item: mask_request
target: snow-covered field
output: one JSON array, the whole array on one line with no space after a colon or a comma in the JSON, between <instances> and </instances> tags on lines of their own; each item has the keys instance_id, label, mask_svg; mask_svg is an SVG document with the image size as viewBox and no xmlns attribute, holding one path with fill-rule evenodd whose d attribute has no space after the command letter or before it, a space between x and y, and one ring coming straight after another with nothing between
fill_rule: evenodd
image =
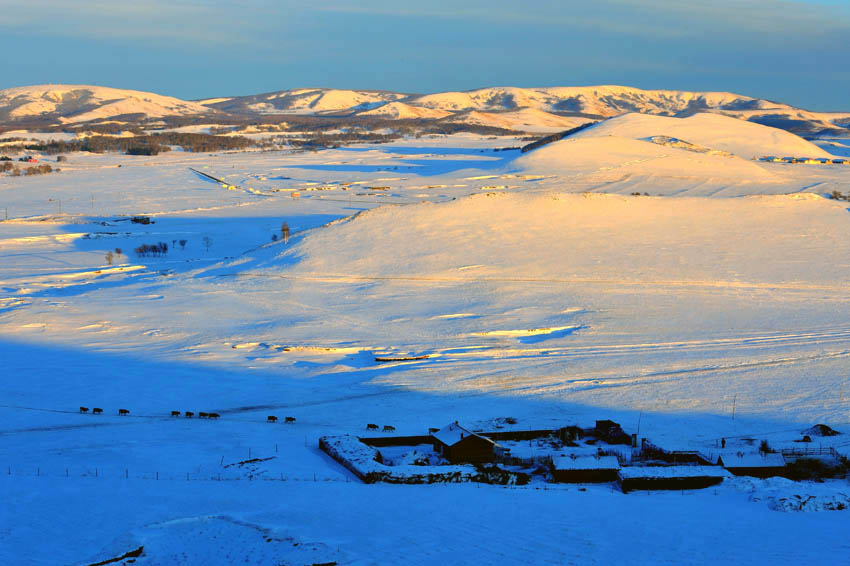
<instances>
[{"instance_id":1,"label":"snow-covered field","mask_svg":"<svg viewBox=\"0 0 850 566\"><path fill-rule=\"evenodd\" d=\"M0 535L0 561L11 564L90 564L145 547L135 564L457 564L716 563L835 564L847 559L848 511L795 512L795 508L818 510L850 493L846 479L815 483L734 478L706 491L624 494L607 486L588 486L364 485L316 447L319 436L361 433L367 423L394 426L399 434L417 435L455 420L486 430L499 418L515 417L518 429L551 428L609 418L665 447L717 452L719 438L744 451L754 439L788 447L815 423L827 423L843 435L813 441L850 454L850 385L845 383L850 347L850 216L847 202L823 198L834 190L850 193L850 167L786 165L751 161L756 153L796 155L806 142L731 119L712 131L665 120L568 139L520 156L517 139L452 136L305 153L267 152L196 154L173 151L156 157L72 154L60 173L36 177L0 177L0 280ZM645 140L662 134L737 155L698 153ZM138 257L136 247L163 242L170 248L162 257ZM218 421L171 416L171 411L217 411ZM425 357L416 361L376 363L375 357ZM231 190L193 172L190 167L226 181ZM103 408L103 415L80 414L79 406ZM132 215L149 215L151 224L133 223ZM759 153L760 139L774 146Z\"/></svg>"}]
</instances>

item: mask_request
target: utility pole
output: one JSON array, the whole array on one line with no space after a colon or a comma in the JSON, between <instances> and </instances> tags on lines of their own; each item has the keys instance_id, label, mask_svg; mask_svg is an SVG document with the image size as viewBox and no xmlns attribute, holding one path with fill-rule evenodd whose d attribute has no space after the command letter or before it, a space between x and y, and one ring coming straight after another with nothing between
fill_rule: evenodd
<instances>
[{"instance_id":1,"label":"utility pole","mask_svg":"<svg viewBox=\"0 0 850 566\"><path fill-rule=\"evenodd\" d=\"M737 395L736 393L733 400L732 414L732 418L734 421L735 417L736 403L737 399Z\"/></svg>"}]
</instances>

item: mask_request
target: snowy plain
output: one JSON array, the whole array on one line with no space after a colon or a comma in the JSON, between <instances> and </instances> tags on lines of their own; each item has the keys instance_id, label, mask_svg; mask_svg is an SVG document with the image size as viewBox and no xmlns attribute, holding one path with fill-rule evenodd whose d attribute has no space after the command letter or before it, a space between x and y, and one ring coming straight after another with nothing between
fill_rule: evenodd
<instances>
[{"instance_id":1,"label":"snowy plain","mask_svg":"<svg viewBox=\"0 0 850 566\"><path fill-rule=\"evenodd\" d=\"M608 417L662 445L716 452L720 437L745 450L753 439L788 445L814 423L826 423L844 434L816 441L850 453L850 389L845 389L850 343L846 295L850 276L849 204L823 196L850 188L850 167L776 164L751 161L765 139L783 141L773 130L718 131L700 142L682 126L666 132L664 118L650 132L705 144L714 139L735 139L733 156L708 155L648 142L643 128L568 139L521 156L517 139L458 135L314 152L169 153L154 157L73 154L58 174L0 179L0 282L0 499L0 561L12 564L90 564L145 546L135 564L438 564L485 564L690 563L835 564L847 558L848 511L782 512L772 503L783 498L832 498L850 493L846 480L799 484L784 480L733 479L702 491L624 495L608 486L364 485L316 448L322 434L360 434L367 423L392 424L400 434L421 434L455 420L485 430L499 417L515 417L518 429L582 425ZM171 248L164 257L137 257L134 248L163 241ZM219 421L171 417L172 410L218 411ZM380 356L429 356L417 361L376 364ZM267 415L297 417L293 424L267 424ZM227 181L229 190L192 171L190 167ZM104 408L104 415L79 414L82 405ZM153 224L132 223L131 215L148 215ZM287 242L280 235L282 221L291 228Z\"/></svg>"}]
</instances>

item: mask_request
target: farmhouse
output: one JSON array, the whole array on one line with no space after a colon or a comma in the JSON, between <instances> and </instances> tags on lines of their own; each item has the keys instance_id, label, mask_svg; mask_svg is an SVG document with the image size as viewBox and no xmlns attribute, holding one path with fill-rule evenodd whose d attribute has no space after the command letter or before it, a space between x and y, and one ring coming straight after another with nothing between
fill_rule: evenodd
<instances>
[{"instance_id":1,"label":"farmhouse","mask_svg":"<svg viewBox=\"0 0 850 566\"><path fill-rule=\"evenodd\" d=\"M457 421L432 434L434 442L434 449L453 464L460 463L478 463L491 462L503 452L502 447L490 439L472 432L460 425Z\"/></svg>"},{"instance_id":2,"label":"farmhouse","mask_svg":"<svg viewBox=\"0 0 850 566\"><path fill-rule=\"evenodd\" d=\"M578 456L572 455L553 458L553 470L552 474L554 481L570 483L593 483L617 481L620 466L616 456Z\"/></svg>"},{"instance_id":3,"label":"farmhouse","mask_svg":"<svg viewBox=\"0 0 850 566\"><path fill-rule=\"evenodd\" d=\"M765 453L767 454L755 453L743 453L742 452L721 454L718 459L718 465L722 466L735 476L749 476L763 478L778 476L784 476L787 472L785 459L781 454Z\"/></svg>"}]
</instances>

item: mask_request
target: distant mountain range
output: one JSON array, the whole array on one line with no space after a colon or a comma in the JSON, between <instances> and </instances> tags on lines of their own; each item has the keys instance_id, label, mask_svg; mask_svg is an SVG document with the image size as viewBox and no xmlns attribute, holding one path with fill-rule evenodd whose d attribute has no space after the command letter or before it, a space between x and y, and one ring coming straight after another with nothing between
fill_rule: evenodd
<instances>
[{"instance_id":1,"label":"distant mountain range","mask_svg":"<svg viewBox=\"0 0 850 566\"><path fill-rule=\"evenodd\" d=\"M294 89L256 95L187 101L146 92L81 85L41 85L0 90L0 125L7 127L52 127L117 122L142 125L178 119L212 123L243 123L249 120L272 122L278 117L297 116L391 120L432 121L483 126L526 132L548 132L568 129L591 120L598 120L632 112L656 115L681 117L701 113L716 113L783 129L805 136L827 135L850 136L850 113L812 112L785 104L726 92L698 92L642 89L614 86L527 88L495 87L462 92L447 92L423 95L371 90L346 90L319 88Z\"/></svg>"}]
</instances>

